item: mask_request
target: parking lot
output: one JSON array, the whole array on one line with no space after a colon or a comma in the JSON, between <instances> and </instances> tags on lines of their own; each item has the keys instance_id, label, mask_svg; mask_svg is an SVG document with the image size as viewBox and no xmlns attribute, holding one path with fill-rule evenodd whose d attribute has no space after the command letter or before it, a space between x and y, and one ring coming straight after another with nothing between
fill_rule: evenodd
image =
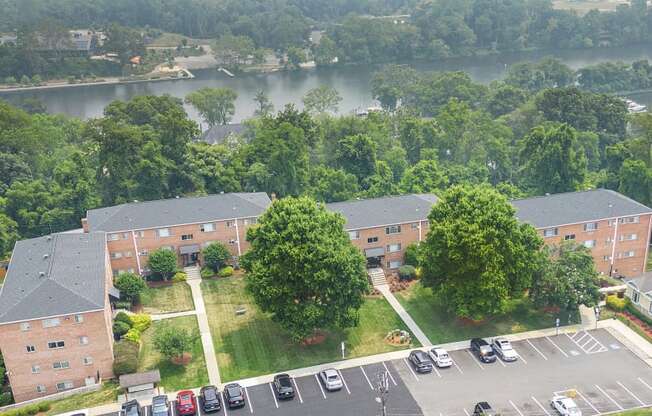
<instances>
[{"instance_id":1,"label":"parking lot","mask_svg":"<svg viewBox=\"0 0 652 416\"><path fill-rule=\"evenodd\" d=\"M500 415L527 416L552 416L556 413L550 408L550 400L554 393L566 394L572 396L584 415L593 415L629 409L652 404L652 370L648 366L605 330L583 331L578 333L531 339L511 343L520 359L509 364L500 360L490 364L481 363L468 349L449 352L455 363L452 368L438 369L429 374L416 374L409 362L401 360L392 363L426 415L445 416L466 416L471 415L476 402L487 401Z\"/></svg>"}]
</instances>

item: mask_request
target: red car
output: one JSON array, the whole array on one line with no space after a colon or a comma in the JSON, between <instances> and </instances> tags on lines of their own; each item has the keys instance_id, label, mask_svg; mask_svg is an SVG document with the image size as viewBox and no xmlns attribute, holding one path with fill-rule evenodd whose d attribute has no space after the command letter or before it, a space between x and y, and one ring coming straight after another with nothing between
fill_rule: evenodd
<instances>
[{"instance_id":1,"label":"red car","mask_svg":"<svg viewBox=\"0 0 652 416\"><path fill-rule=\"evenodd\" d=\"M197 414L197 408L196 403L195 396L193 392L188 390L178 392L176 400L176 407L178 415L187 416L191 416Z\"/></svg>"}]
</instances>

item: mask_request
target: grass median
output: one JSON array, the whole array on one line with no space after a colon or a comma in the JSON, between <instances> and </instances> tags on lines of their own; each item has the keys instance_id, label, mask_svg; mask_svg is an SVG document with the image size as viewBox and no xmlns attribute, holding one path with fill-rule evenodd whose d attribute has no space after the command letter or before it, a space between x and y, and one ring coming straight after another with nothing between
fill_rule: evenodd
<instances>
[{"instance_id":1,"label":"grass median","mask_svg":"<svg viewBox=\"0 0 652 416\"><path fill-rule=\"evenodd\" d=\"M343 340L346 346L346 358L357 357L392 351L404 348L387 344L384 339L388 332L394 329L407 329L388 303L382 298L367 298L360 312L360 321L358 327L328 333L324 342L316 345L303 345L293 342L284 330L258 309L244 290L244 279L237 277L202 281L202 290L216 353L222 381L228 381L336 361L342 359L340 345ZM247 309L244 314L236 315L235 311L240 308Z\"/></svg>"},{"instance_id":2,"label":"grass median","mask_svg":"<svg viewBox=\"0 0 652 416\"><path fill-rule=\"evenodd\" d=\"M140 302L143 308L143 312L150 314L161 314L188 311L194 309L194 304L192 298L191 290L188 284L184 282L179 282L149 287L140 294Z\"/></svg>"}]
</instances>

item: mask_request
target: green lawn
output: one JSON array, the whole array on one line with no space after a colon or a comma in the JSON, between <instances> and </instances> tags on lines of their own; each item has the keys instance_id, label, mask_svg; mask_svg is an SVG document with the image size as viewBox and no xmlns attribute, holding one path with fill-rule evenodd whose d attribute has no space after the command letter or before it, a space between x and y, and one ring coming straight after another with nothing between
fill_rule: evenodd
<instances>
[{"instance_id":1,"label":"green lawn","mask_svg":"<svg viewBox=\"0 0 652 416\"><path fill-rule=\"evenodd\" d=\"M203 350L199 334L197 320L195 316L185 316L181 317L168 319L161 321L154 321L149 329L143 333L141 340L142 345L139 355L139 360L138 371L144 371L159 368L161 376L161 385L168 391L173 391L185 388L192 388L202 386L208 384L208 377ZM158 326L167 324L178 328L184 328L195 332L197 337L191 352L192 354L192 359L186 366L174 364L160 355L154 348L153 343L153 336Z\"/></svg>"},{"instance_id":2,"label":"green lawn","mask_svg":"<svg viewBox=\"0 0 652 416\"><path fill-rule=\"evenodd\" d=\"M437 298L433 295L431 290L422 286L417 282L409 289L395 295L399 301L433 343L443 343L464 340L474 337L485 337L494 335L521 332L554 326L556 315L544 313L536 309L526 300L513 301L509 304L508 311L503 315L490 317L481 323L474 323L462 322L455 317L446 313ZM563 325L567 322L568 316L562 316L561 321Z\"/></svg>"},{"instance_id":3,"label":"green lawn","mask_svg":"<svg viewBox=\"0 0 652 416\"><path fill-rule=\"evenodd\" d=\"M184 282L179 282L164 286L152 287L147 288L140 296L141 304L145 313L152 314L156 314L178 312L193 310L194 306L192 298L191 290L188 284Z\"/></svg>"},{"instance_id":4,"label":"green lawn","mask_svg":"<svg viewBox=\"0 0 652 416\"><path fill-rule=\"evenodd\" d=\"M51 406L50 410L45 413L47 415L52 415L69 412L75 410L97 406L109 403L116 402L119 388L117 381L111 380L104 383L101 389L98 391L74 395L50 402Z\"/></svg>"},{"instance_id":5,"label":"green lawn","mask_svg":"<svg viewBox=\"0 0 652 416\"><path fill-rule=\"evenodd\" d=\"M234 277L216 280L206 280L202 282L202 289L216 352L222 380L227 381L324 363L341 359L340 342L345 341L347 349L347 358L369 355L401 349L384 343L384 338L391 329L406 329L403 323L383 298L368 298L361 309L359 327L328 334L327 340L318 345L305 346L293 343L280 327L265 314L259 311L244 291L244 282L242 278ZM245 314L236 316L234 310L243 305L247 310Z\"/></svg>"},{"instance_id":6,"label":"green lawn","mask_svg":"<svg viewBox=\"0 0 652 416\"><path fill-rule=\"evenodd\" d=\"M638 409L626 411L619 413L614 414L613 416L648 416L652 415L652 407L647 407L649 408Z\"/></svg>"}]
</instances>

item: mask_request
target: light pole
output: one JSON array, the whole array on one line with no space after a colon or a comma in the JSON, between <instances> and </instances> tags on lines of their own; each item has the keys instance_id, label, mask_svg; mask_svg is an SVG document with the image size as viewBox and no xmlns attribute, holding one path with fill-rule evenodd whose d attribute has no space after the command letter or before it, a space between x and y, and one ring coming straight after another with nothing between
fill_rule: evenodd
<instances>
[{"instance_id":1,"label":"light pole","mask_svg":"<svg viewBox=\"0 0 652 416\"><path fill-rule=\"evenodd\" d=\"M381 405L381 409L380 416L387 416L386 405L388 392L390 387L389 382L389 374L387 371L381 372L383 371L377 373L377 389L379 393L380 397L377 397L376 400Z\"/></svg>"},{"instance_id":2,"label":"light pole","mask_svg":"<svg viewBox=\"0 0 652 416\"><path fill-rule=\"evenodd\" d=\"M600 306L598 305L596 305L594 309L596 320L595 327L596 331L598 327L598 323L600 316L600 311L601 313Z\"/></svg>"}]
</instances>

